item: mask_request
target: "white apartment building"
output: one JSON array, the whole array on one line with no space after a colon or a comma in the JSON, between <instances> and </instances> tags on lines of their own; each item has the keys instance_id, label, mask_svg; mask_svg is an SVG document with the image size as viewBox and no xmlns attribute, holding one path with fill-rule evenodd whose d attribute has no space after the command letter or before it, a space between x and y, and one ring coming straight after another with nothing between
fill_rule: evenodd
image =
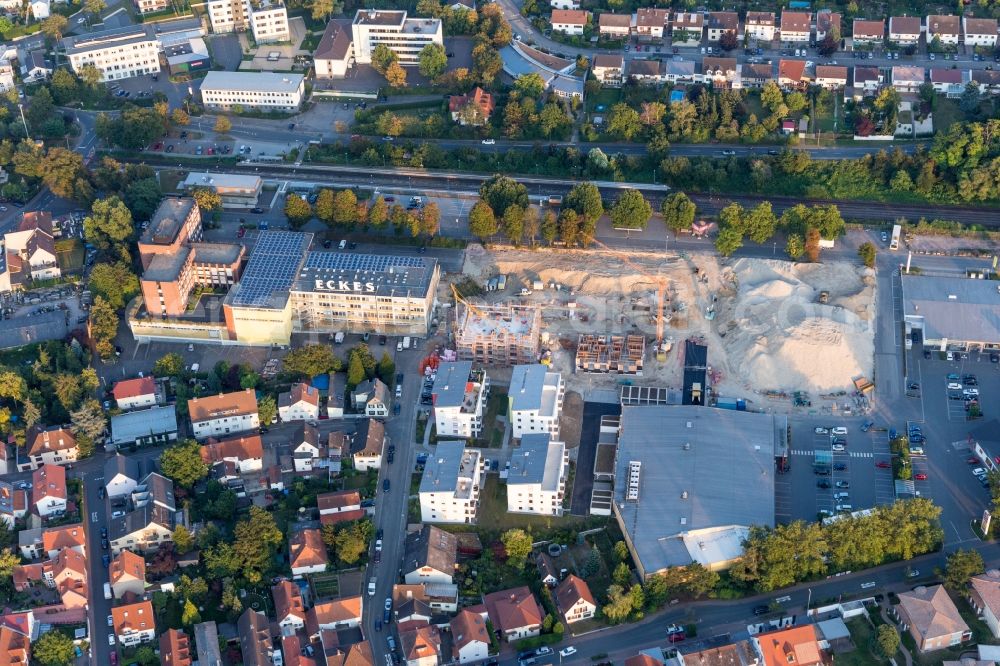
<instances>
[{"instance_id":1,"label":"white apartment building","mask_svg":"<svg viewBox=\"0 0 1000 666\"><path fill-rule=\"evenodd\" d=\"M748 39L755 39L768 42L773 40L776 32L776 18L774 12L747 11L745 22L745 33Z\"/></svg>"},{"instance_id":2,"label":"white apartment building","mask_svg":"<svg viewBox=\"0 0 1000 666\"><path fill-rule=\"evenodd\" d=\"M419 497L422 521L426 523L475 523L483 464L480 451L466 448L463 441L439 441L435 454L430 457L426 463L419 489Z\"/></svg>"},{"instance_id":3,"label":"white apartment building","mask_svg":"<svg viewBox=\"0 0 1000 666\"><path fill-rule=\"evenodd\" d=\"M355 60L360 64L371 64L372 54L378 44L384 44L398 56L400 65L418 65L420 51L428 44L434 43L443 46L443 29L441 20L425 18L408 19L406 10L386 10L362 9L357 11L352 24L352 30Z\"/></svg>"},{"instance_id":4,"label":"white apartment building","mask_svg":"<svg viewBox=\"0 0 1000 666\"><path fill-rule=\"evenodd\" d=\"M8 60L0 60L0 92L5 92L14 88L15 86L14 69Z\"/></svg>"},{"instance_id":5,"label":"white apartment building","mask_svg":"<svg viewBox=\"0 0 1000 666\"><path fill-rule=\"evenodd\" d=\"M559 422L565 390L565 386L560 374L550 370L548 366L540 364L520 365L513 368L510 386L508 393L510 422L512 426L512 438L519 439L530 433L545 433L555 437L559 437Z\"/></svg>"},{"instance_id":6,"label":"white apartment building","mask_svg":"<svg viewBox=\"0 0 1000 666\"><path fill-rule=\"evenodd\" d=\"M210 71L204 79L201 89L202 100L207 109L228 111L238 107L249 110L280 111L294 112L298 110L302 102L304 91L304 79L303 74L263 72L242 72Z\"/></svg>"},{"instance_id":7,"label":"white apartment building","mask_svg":"<svg viewBox=\"0 0 1000 666\"><path fill-rule=\"evenodd\" d=\"M193 435L197 439L202 439L257 430L260 426L256 396L253 388L244 391L192 399L188 401L188 411L191 419Z\"/></svg>"},{"instance_id":8,"label":"white apartment building","mask_svg":"<svg viewBox=\"0 0 1000 666\"><path fill-rule=\"evenodd\" d=\"M511 456L507 484L508 513L528 513L540 515L561 516L563 512L562 504L568 467L568 456L563 442L553 441L548 434L528 434L523 437L520 445Z\"/></svg>"},{"instance_id":9,"label":"white apartment building","mask_svg":"<svg viewBox=\"0 0 1000 666\"><path fill-rule=\"evenodd\" d=\"M489 379L483 371L472 372L472 361L461 361L440 364L432 391L437 437L475 438L481 433L483 415L489 390Z\"/></svg>"},{"instance_id":10,"label":"white apartment building","mask_svg":"<svg viewBox=\"0 0 1000 666\"><path fill-rule=\"evenodd\" d=\"M98 32L77 36L70 36L63 39L64 50L74 72L79 74L83 66L89 64L94 65L101 74L101 81L113 81L148 74L160 72L159 52L162 47L152 26L131 26L129 27Z\"/></svg>"},{"instance_id":11,"label":"white apartment building","mask_svg":"<svg viewBox=\"0 0 1000 666\"><path fill-rule=\"evenodd\" d=\"M290 39L290 34L286 8L281 0L209 0L208 5L209 16L213 33L236 32L250 30L255 41L259 44L287 41Z\"/></svg>"}]
</instances>

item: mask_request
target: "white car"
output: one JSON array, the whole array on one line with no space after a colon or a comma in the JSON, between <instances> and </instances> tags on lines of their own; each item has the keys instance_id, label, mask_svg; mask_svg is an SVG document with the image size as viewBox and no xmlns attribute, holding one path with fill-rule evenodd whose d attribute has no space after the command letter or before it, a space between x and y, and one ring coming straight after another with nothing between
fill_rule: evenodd
<instances>
[{"instance_id":1,"label":"white car","mask_svg":"<svg viewBox=\"0 0 1000 666\"><path fill-rule=\"evenodd\" d=\"M841 426L837 427L831 429L831 433L834 435L847 435L849 430L845 427Z\"/></svg>"},{"instance_id":2,"label":"white car","mask_svg":"<svg viewBox=\"0 0 1000 666\"><path fill-rule=\"evenodd\" d=\"M115 638L114 634L109 634L108 637L108 643L111 647L115 645Z\"/></svg>"},{"instance_id":3,"label":"white car","mask_svg":"<svg viewBox=\"0 0 1000 666\"><path fill-rule=\"evenodd\" d=\"M107 625L110 627L114 626L113 625L113 617L112 615L108 615L107 618Z\"/></svg>"},{"instance_id":4,"label":"white car","mask_svg":"<svg viewBox=\"0 0 1000 666\"><path fill-rule=\"evenodd\" d=\"M924 455L924 451L922 447L910 447L910 451L911 455Z\"/></svg>"},{"instance_id":5,"label":"white car","mask_svg":"<svg viewBox=\"0 0 1000 666\"><path fill-rule=\"evenodd\" d=\"M962 390L962 387L963 388L961 384L956 382L949 382L947 385L947 389L950 390Z\"/></svg>"},{"instance_id":6,"label":"white car","mask_svg":"<svg viewBox=\"0 0 1000 666\"><path fill-rule=\"evenodd\" d=\"M975 476L979 477L983 477L987 476L987 471L983 468L979 467L973 469L972 472Z\"/></svg>"},{"instance_id":7,"label":"white car","mask_svg":"<svg viewBox=\"0 0 1000 666\"><path fill-rule=\"evenodd\" d=\"M846 450L845 446L841 444L834 444L831 446L831 450L835 452L842 452Z\"/></svg>"},{"instance_id":8,"label":"white car","mask_svg":"<svg viewBox=\"0 0 1000 666\"><path fill-rule=\"evenodd\" d=\"M830 434L829 433L829 429L821 426L814 428L814 430L815 434L822 435Z\"/></svg>"},{"instance_id":9,"label":"white car","mask_svg":"<svg viewBox=\"0 0 1000 666\"><path fill-rule=\"evenodd\" d=\"M381 539L377 539L375 543L375 550L378 552L382 550L383 546L383 542Z\"/></svg>"},{"instance_id":10,"label":"white car","mask_svg":"<svg viewBox=\"0 0 1000 666\"><path fill-rule=\"evenodd\" d=\"M577 652L576 647L570 646L560 650L559 655L563 658L571 656Z\"/></svg>"},{"instance_id":11,"label":"white car","mask_svg":"<svg viewBox=\"0 0 1000 666\"><path fill-rule=\"evenodd\" d=\"M979 390L976 388L967 388L963 390L963 395L968 396L979 396Z\"/></svg>"},{"instance_id":12,"label":"white car","mask_svg":"<svg viewBox=\"0 0 1000 666\"><path fill-rule=\"evenodd\" d=\"M488 139L484 139L481 141L482 145L495 145L496 142L495 139L489 138Z\"/></svg>"}]
</instances>

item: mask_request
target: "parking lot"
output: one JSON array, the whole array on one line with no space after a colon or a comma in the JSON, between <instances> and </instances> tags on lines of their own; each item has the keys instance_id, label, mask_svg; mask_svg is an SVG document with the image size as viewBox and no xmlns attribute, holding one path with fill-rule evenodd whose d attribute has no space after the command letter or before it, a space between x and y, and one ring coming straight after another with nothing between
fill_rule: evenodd
<instances>
[{"instance_id":1,"label":"parking lot","mask_svg":"<svg viewBox=\"0 0 1000 666\"><path fill-rule=\"evenodd\" d=\"M776 519L780 522L799 520L811 521L837 513L839 507L843 512L854 511L893 502L895 498L891 467L877 467L890 462L888 438L885 424L877 424L863 431L862 426L870 420L863 417L849 418L827 418L811 416L792 421L792 447L789 472L778 476L776 495Z\"/></svg>"}]
</instances>

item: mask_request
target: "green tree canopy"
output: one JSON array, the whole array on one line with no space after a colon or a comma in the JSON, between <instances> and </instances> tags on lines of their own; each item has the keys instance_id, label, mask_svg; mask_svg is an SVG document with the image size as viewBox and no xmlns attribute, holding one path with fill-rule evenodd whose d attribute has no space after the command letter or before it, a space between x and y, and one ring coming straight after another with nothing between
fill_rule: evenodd
<instances>
[{"instance_id":1,"label":"green tree canopy","mask_svg":"<svg viewBox=\"0 0 1000 666\"><path fill-rule=\"evenodd\" d=\"M623 192L614 203L609 212L610 219L614 228L645 229L653 210L639 190L630 189Z\"/></svg>"},{"instance_id":2,"label":"green tree canopy","mask_svg":"<svg viewBox=\"0 0 1000 666\"><path fill-rule=\"evenodd\" d=\"M864 242L858 249L858 255L862 260L865 266L870 268L874 267L876 259L876 248L874 244L870 242Z\"/></svg>"},{"instance_id":3,"label":"green tree canopy","mask_svg":"<svg viewBox=\"0 0 1000 666\"><path fill-rule=\"evenodd\" d=\"M418 69L420 74L430 79L434 79L444 72L447 68L448 63L445 48L441 45L430 43L422 48L419 54L419 58Z\"/></svg>"},{"instance_id":4,"label":"green tree canopy","mask_svg":"<svg viewBox=\"0 0 1000 666\"><path fill-rule=\"evenodd\" d=\"M292 226L296 227L300 226L309 220L312 216L312 210L310 204L302 197L293 193L287 194L284 210L286 217Z\"/></svg>"},{"instance_id":5,"label":"green tree canopy","mask_svg":"<svg viewBox=\"0 0 1000 666\"><path fill-rule=\"evenodd\" d=\"M121 309L135 296L139 293L139 279L131 270L129 266L121 261L113 264L107 263L99 263L95 264L89 276L88 287L95 295L101 295L116 310Z\"/></svg>"},{"instance_id":6,"label":"green tree canopy","mask_svg":"<svg viewBox=\"0 0 1000 666\"><path fill-rule=\"evenodd\" d=\"M164 475L182 487L189 488L208 475L208 465L201 459L200 445L195 441L190 439L178 443L164 450L160 457L160 467Z\"/></svg>"},{"instance_id":7,"label":"green tree canopy","mask_svg":"<svg viewBox=\"0 0 1000 666\"><path fill-rule=\"evenodd\" d=\"M661 206L661 213L667 228L677 233L691 228L695 219L696 205L682 192L675 192L665 198Z\"/></svg>"},{"instance_id":8,"label":"green tree canopy","mask_svg":"<svg viewBox=\"0 0 1000 666\"><path fill-rule=\"evenodd\" d=\"M944 584L949 589L960 594L964 593L968 586L970 577L983 573L985 569L984 561L982 555L977 551L969 549L959 549L948 555L944 576Z\"/></svg>"},{"instance_id":9,"label":"green tree canopy","mask_svg":"<svg viewBox=\"0 0 1000 666\"><path fill-rule=\"evenodd\" d=\"M590 182L582 182L575 185L566 195L563 202L563 207L573 209L578 215L582 217L586 224L594 226L604 212L602 197L599 190L595 184Z\"/></svg>"},{"instance_id":10,"label":"green tree canopy","mask_svg":"<svg viewBox=\"0 0 1000 666\"><path fill-rule=\"evenodd\" d=\"M97 246L106 249L112 245L121 243L129 238L133 234L134 226L131 213L125 204L116 195L107 198L94 201L91 210L91 214L86 217L83 224L85 239Z\"/></svg>"},{"instance_id":11,"label":"green tree canopy","mask_svg":"<svg viewBox=\"0 0 1000 666\"><path fill-rule=\"evenodd\" d=\"M492 210L495 216L502 217L510 205L516 204L523 209L529 205L527 189L524 185L507 176L501 175L495 175L485 182L480 188L479 193L481 201L485 202Z\"/></svg>"},{"instance_id":12,"label":"green tree canopy","mask_svg":"<svg viewBox=\"0 0 1000 666\"><path fill-rule=\"evenodd\" d=\"M532 540L530 535L522 529L516 528L508 530L501 535L501 542L503 543L508 559L508 563L515 568L520 569L524 567L531 552L532 546Z\"/></svg>"},{"instance_id":13,"label":"green tree canopy","mask_svg":"<svg viewBox=\"0 0 1000 666\"><path fill-rule=\"evenodd\" d=\"M478 201L472 208L469 213L469 227L471 232L476 236L482 240L486 240L497 233L498 227L494 213L491 207L484 201Z\"/></svg>"},{"instance_id":14,"label":"green tree canopy","mask_svg":"<svg viewBox=\"0 0 1000 666\"><path fill-rule=\"evenodd\" d=\"M49 631L42 634L37 641L33 642L31 646L32 659L43 666L65 666L74 662L74 645L72 639L59 631Z\"/></svg>"},{"instance_id":15,"label":"green tree canopy","mask_svg":"<svg viewBox=\"0 0 1000 666\"><path fill-rule=\"evenodd\" d=\"M342 366L340 359L335 356L330 346L322 344L310 344L291 350L284 359L284 365L285 371L297 376L309 378L319 375L340 370Z\"/></svg>"}]
</instances>

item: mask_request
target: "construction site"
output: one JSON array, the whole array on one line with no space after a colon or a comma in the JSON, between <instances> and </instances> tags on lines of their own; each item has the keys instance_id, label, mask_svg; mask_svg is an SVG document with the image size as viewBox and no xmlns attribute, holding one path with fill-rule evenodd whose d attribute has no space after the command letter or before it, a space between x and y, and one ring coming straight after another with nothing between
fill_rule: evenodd
<instances>
[{"instance_id":1,"label":"construction site","mask_svg":"<svg viewBox=\"0 0 1000 666\"><path fill-rule=\"evenodd\" d=\"M487 250L475 245L467 250L463 274L482 285L499 276L505 277L505 288L488 291L468 301L456 300L455 338L458 357L498 366L541 361L561 372L571 390L614 389L635 383L680 390L684 385L684 342L693 341L708 348L706 375L709 397L724 396L745 400L750 409L778 409L836 399L854 390L854 379L873 374L875 283L871 270L848 263L799 264L786 261L755 259L726 260L710 255L664 257L662 253L622 252L611 249L540 254L525 250Z\"/></svg>"}]
</instances>

